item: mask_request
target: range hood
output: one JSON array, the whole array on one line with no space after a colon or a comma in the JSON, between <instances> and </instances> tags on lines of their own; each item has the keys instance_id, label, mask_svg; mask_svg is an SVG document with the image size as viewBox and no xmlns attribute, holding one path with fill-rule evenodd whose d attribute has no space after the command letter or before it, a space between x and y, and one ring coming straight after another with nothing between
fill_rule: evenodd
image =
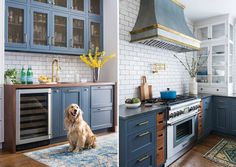
<instances>
[{"instance_id":1,"label":"range hood","mask_svg":"<svg viewBox=\"0 0 236 167\"><path fill-rule=\"evenodd\" d=\"M131 36L131 42L138 42L147 45L161 48L174 51L175 52L184 52L195 51L200 49L200 41L196 39L193 34L190 30L186 22L184 14L184 6L177 0L141 0L139 14L135 25L132 31L130 32Z\"/></svg>"}]
</instances>

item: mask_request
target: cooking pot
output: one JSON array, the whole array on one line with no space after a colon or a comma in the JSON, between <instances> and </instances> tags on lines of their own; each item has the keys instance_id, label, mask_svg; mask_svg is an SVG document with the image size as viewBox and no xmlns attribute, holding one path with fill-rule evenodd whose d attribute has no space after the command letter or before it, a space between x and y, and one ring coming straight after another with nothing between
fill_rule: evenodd
<instances>
[{"instance_id":1,"label":"cooking pot","mask_svg":"<svg viewBox=\"0 0 236 167\"><path fill-rule=\"evenodd\" d=\"M161 96L161 99L166 100L172 100L176 99L176 91L172 91L168 88L167 87L167 91L162 91L160 92Z\"/></svg>"}]
</instances>

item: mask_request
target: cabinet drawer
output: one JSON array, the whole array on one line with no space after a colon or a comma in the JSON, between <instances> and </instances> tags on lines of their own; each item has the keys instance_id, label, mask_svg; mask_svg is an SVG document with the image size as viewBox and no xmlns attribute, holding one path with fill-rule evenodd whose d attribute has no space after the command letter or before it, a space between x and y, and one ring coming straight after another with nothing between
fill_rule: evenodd
<instances>
[{"instance_id":1,"label":"cabinet drawer","mask_svg":"<svg viewBox=\"0 0 236 167\"><path fill-rule=\"evenodd\" d=\"M0 121L3 120L3 109L4 111L3 106L3 101L4 100L0 99Z\"/></svg>"},{"instance_id":2,"label":"cabinet drawer","mask_svg":"<svg viewBox=\"0 0 236 167\"><path fill-rule=\"evenodd\" d=\"M136 158L132 160L128 163L128 167L156 167L155 162L155 150L151 150L153 151L149 151L145 153L144 153Z\"/></svg>"},{"instance_id":3,"label":"cabinet drawer","mask_svg":"<svg viewBox=\"0 0 236 167\"><path fill-rule=\"evenodd\" d=\"M202 122L202 112L198 114L198 122Z\"/></svg>"},{"instance_id":4,"label":"cabinet drawer","mask_svg":"<svg viewBox=\"0 0 236 167\"><path fill-rule=\"evenodd\" d=\"M137 132L141 130L147 129L151 127L155 126L155 119L154 114L150 114L152 115L139 117L138 118L128 121L127 125L127 129L128 133L132 133Z\"/></svg>"},{"instance_id":5,"label":"cabinet drawer","mask_svg":"<svg viewBox=\"0 0 236 167\"><path fill-rule=\"evenodd\" d=\"M153 149L155 147L155 143L156 137L155 128L153 128L151 129L143 130L139 132L132 134L128 136L127 146L128 154L128 159L132 159L134 157L138 155L140 155L146 151L149 150Z\"/></svg>"},{"instance_id":6,"label":"cabinet drawer","mask_svg":"<svg viewBox=\"0 0 236 167\"><path fill-rule=\"evenodd\" d=\"M110 108L102 108L92 109L91 114L91 125L93 130L95 130L107 128L112 127L113 123L113 111L112 107L108 107Z\"/></svg>"},{"instance_id":7,"label":"cabinet drawer","mask_svg":"<svg viewBox=\"0 0 236 167\"><path fill-rule=\"evenodd\" d=\"M164 147L165 143L165 134L164 130L162 131L158 131L157 134L156 143L157 141L156 145L157 143L157 148Z\"/></svg>"},{"instance_id":8,"label":"cabinet drawer","mask_svg":"<svg viewBox=\"0 0 236 167\"><path fill-rule=\"evenodd\" d=\"M163 120L158 122L157 121L157 125L156 128L157 126L157 131L161 131L165 129L165 121Z\"/></svg>"},{"instance_id":9,"label":"cabinet drawer","mask_svg":"<svg viewBox=\"0 0 236 167\"><path fill-rule=\"evenodd\" d=\"M113 105L113 87L111 86L95 86L97 87L92 87L91 90L91 106L92 108L103 107L109 107Z\"/></svg>"},{"instance_id":10,"label":"cabinet drawer","mask_svg":"<svg viewBox=\"0 0 236 167\"><path fill-rule=\"evenodd\" d=\"M163 147L159 147L157 150L157 157L156 162L157 160L157 165L160 165L164 163L165 161L165 152L164 145Z\"/></svg>"},{"instance_id":11,"label":"cabinet drawer","mask_svg":"<svg viewBox=\"0 0 236 167\"><path fill-rule=\"evenodd\" d=\"M156 117L157 123L164 120L165 113L163 112L159 112L161 113L157 113Z\"/></svg>"}]
</instances>

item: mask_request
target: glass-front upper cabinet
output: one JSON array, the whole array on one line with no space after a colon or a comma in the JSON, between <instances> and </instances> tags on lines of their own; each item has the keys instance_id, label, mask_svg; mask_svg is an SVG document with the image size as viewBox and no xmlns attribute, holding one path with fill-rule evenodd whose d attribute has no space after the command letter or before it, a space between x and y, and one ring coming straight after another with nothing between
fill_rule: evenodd
<instances>
[{"instance_id":1,"label":"glass-front upper cabinet","mask_svg":"<svg viewBox=\"0 0 236 167\"><path fill-rule=\"evenodd\" d=\"M92 14L99 15L101 14L101 7L102 9L101 5L101 1L103 0L90 0L89 8L89 12Z\"/></svg>"},{"instance_id":2,"label":"glass-front upper cabinet","mask_svg":"<svg viewBox=\"0 0 236 167\"><path fill-rule=\"evenodd\" d=\"M98 47L99 47L101 50L103 46L102 43L102 33L101 29L102 31L101 23L93 21L90 21L90 39L89 50L90 48L93 52L95 48Z\"/></svg>"},{"instance_id":3,"label":"glass-front upper cabinet","mask_svg":"<svg viewBox=\"0 0 236 167\"><path fill-rule=\"evenodd\" d=\"M53 47L58 48L65 48L63 49L67 48L68 40L67 30L68 28L68 16L66 15L60 15L54 14L54 24L53 28L54 30L53 34L54 34L52 38L52 43Z\"/></svg>"},{"instance_id":4,"label":"glass-front upper cabinet","mask_svg":"<svg viewBox=\"0 0 236 167\"><path fill-rule=\"evenodd\" d=\"M197 77L197 81L200 83L209 83L210 79L210 75L208 67L208 63L210 60L210 54L209 47L205 46L205 47L203 46L200 51L197 52L197 55L200 59L199 64L201 64L201 68L198 70Z\"/></svg>"},{"instance_id":5,"label":"glass-front upper cabinet","mask_svg":"<svg viewBox=\"0 0 236 167\"><path fill-rule=\"evenodd\" d=\"M196 35L198 39L198 40L202 41L210 39L209 38L209 34L208 36L209 32L209 28L207 27L201 27L203 28L198 28L197 31L197 35Z\"/></svg>"},{"instance_id":6,"label":"glass-front upper cabinet","mask_svg":"<svg viewBox=\"0 0 236 167\"><path fill-rule=\"evenodd\" d=\"M84 8L84 0L72 0L72 4L71 8L76 11L84 12L85 11Z\"/></svg>"},{"instance_id":7,"label":"glass-front upper cabinet","mask_svg":"<svg viewBox=\"0 0 236 167\"><path fill-rule=\"evenodd\" d=\"M49 44L50 46L49 40L50 42L49 27L49 14L47 11L38 9L32 9L32 27L31 36L32 38L31 43L31 47L39 48L43 49L49 49Z\"/></svg>"},{"instance_id":8,"label":"glass-front upper cabinet","mask_svg":"<svg viewBox=\"0 0 236 167\"><path fill-rule=\"evenodd\" d=\"M71 45L71 48L79 50L84 50L85 48L85 21L79 18L72 18L72 37L70 45Z\"/></svg>"},{"instance_id":9,"label":"glass-front upper cabinet","mask_svg":"<svg viewBox=\"0 0 236 167\"><path fill-rule=\"evenodd\" d=\"M26 7L24 6L13 4L7 4L7 8L6 10L7 14L6 33L6 46L23 47L27 47L27 42L26 23Z\"/></svg>"},{"instance_id":10,"label":"glass-front upper cabinet","mask_svg":"<svg viewBox=\"0 0 236 167\"><path fill-rule=\"evenodd\" d=\"M214 39L221 38L226 36L226 24L224 23L220 23L222 24L218 24L212 25L212 34L211 35L212 39Z\"/></svg>"},{"instance_id":11,"label":"glass-front upper cabinet","mask_svg":"<svg viewBox=\"0 0 236 167\"><path fill-rule=\"evenodd\" d=\"M68 0L53 0L53 5L60 7L67 8Z\"/></svg>"}]
</instances>

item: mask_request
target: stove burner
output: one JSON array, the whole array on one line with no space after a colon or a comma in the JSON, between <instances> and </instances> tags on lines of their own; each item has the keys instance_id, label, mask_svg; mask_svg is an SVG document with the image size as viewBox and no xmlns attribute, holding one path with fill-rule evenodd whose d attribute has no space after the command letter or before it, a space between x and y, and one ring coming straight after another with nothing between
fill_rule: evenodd
<instances>
[{"instance_id":1,"label":"stove burner","mask_svg":"<svg viewBox=\"0 0 236 167\"><path fill-rule=\"evenodd\" d=\"M196 99L198 97L192 96L183 95L179 95L175 98L177 99L171 100L164 100L160 98L154 98L142 101L144 102L142 103L150 103L154 104L156 103L160 103L160 105L173 105L185 102Z\"/></svg>"}]
</instances>

